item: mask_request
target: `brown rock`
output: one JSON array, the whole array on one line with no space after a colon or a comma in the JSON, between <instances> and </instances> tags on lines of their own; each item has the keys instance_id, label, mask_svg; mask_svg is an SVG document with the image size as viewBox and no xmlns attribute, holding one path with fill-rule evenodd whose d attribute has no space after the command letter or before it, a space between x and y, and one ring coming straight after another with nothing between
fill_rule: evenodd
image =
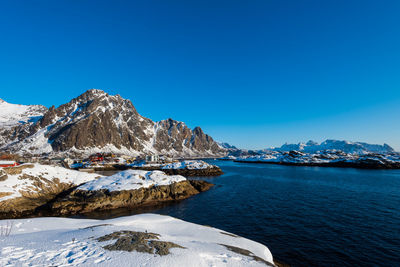
<instances>
[{"instance_id":1,"label":"brown rock","mask_svg":"<svg viewBox=\"0 0 400 267\"><path fill-rule=\"evenodd\" d=\"M149 188L142 188L134 190L111 191L105 190L89 191L79 190L75 190L65 197L55 200L48 208L53 213L59 215L63 215L89 212L101 210L108 210L126 207L130 208L145 205L157 204L161 202L185 199L201 192L198 188L203 191L210 188L213 185L203 181L204 185L200 186L201 182L197 183L195 188L190 181L187 180L169 185L159 186L153 186Z\"/></svg>"}]
</instances>

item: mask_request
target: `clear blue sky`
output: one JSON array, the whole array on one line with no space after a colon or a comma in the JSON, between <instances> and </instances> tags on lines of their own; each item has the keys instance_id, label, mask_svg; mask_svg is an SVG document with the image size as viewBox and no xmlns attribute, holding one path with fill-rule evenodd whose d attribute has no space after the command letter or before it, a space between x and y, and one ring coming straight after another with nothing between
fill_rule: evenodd
<instances>
[{"instance_id":1,"label":"clear blue sky","mask_svg":"<svg viewBox=\"0 0 400 267\"><path fill-rule=\"evenodd\" d=\"M131 99L141 114L154 120L172 118L186 122L191 127L200 126L217 140L225 141L244 148L260 148L311 139L318 141L330 138L377 143L387 142L400 151L400 1L350 1L280 1L276 0L246 1L82 1L16 1L2 1L0 11L0 81L1 97L10 103L60 105L90 88L96 88Z\"/></svg>"}]
</instances>

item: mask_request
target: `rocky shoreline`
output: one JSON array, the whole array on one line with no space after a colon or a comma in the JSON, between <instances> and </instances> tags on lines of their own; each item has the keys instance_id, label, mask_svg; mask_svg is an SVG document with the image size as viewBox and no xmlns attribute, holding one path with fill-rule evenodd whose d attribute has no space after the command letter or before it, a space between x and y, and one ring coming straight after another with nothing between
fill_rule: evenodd
<instances>
[{"instance_id":1,"label":"rocky shoreline","mask_svg":"<svg viewBox=\"0 0 400 267\"><path fill-rule=\"evenodd\" d=\"M233 160L234 162L245 163L266 164L270 164L290 166L294 166L317 167L331 167L348 168L371 169L400 169L400 163L389 163L381 164L374 162L348 162L344 161L332 162L323 163L311 162L277 162L259 161L237 160Z\"/></svg>"},{"instance_id":2,"label":"rocky shoreline","mask_svg":"<svg viewBox=\"0 0 400 267\"><path fill-rule=\"evenodd\" d=\"M163 169L155 167L131 167L130 169L146 170L150 171L159 170L164 172L169 175L181 175L186 177L205 176L205 177L210 176L219 176L223 174L223 171L218 167L215 166L210 168L204 169Z\"/></svg>"},{"instance_id":3,"label":"rocky shoreline","mask_svg":"<svg viewBox=\"0 0 400 267\"><path fill-rule=\"evenodd\" d=\"M177 175L171 176L159 171L148 171L128 170L125 179L127 183L118 187L119 182L118 177L100 177L96 174L89 174L50 166L36 165L24 165L3 170L5 180L0 183L10 182L9 189L18 187L22 188L12 193L5 190L0 198L0 219L11 219L28 217L51 216L67 216L82 213L123 208L133 208L143 206L155 205L166 202L182 200L210 189L214 184L199 180L189 180ZM117 188L83 189L89 183L98 183L103 186L113 186ZM88 177L86 182L76 183L79 179L68 181L62 176L73 176ZM35 175L28 173L37 171ZM13 180L17 185L12 185ZM50 178L50 172L54 177ZM36 170L40 168L40 173ZM65 174L60 172L65 170Z\"/></svg>"},{"instance_id":4,"label":"rocky shoreline","mask_svg":"<svg viewBox=\"0 0 400 267\"><path fill-rule=\"evenodd\" d=\"M142 188L134 190L111 191L105 190L87 191L76 189L64 196L58 197L55 200L48 203L39 210L39 214L49 216L57 215L66 216L85 213L122 208L135 208L143 206L150 206L159 204L163 202L176 201L186 199L201 192L209 190L214 184L203 181L193 181L188 180L163 186L153 186L149 188Z\"/></svg>"},{"instance_id":5,"label":"rocky shoreline","mask_svg":"<svg viewBox=\"0 0 400 267\"><path fill-rule=\"evenodd\" d=\"M85 171L92 170L95 172L108 171L139 170L154 171L162 171L169 175L181 175L187 177L208 177L219 176L223 174L223 171L218 166L209 164L203 161L184 160L177 163L163 164L147 164L139 166L140 165L113 164L115 165L103 166L99 167L95 166L88 168L83 169L77 168L73 169L77 170ZM194 165L197 164L197 166Z\"/></svg>"}]
</instances>

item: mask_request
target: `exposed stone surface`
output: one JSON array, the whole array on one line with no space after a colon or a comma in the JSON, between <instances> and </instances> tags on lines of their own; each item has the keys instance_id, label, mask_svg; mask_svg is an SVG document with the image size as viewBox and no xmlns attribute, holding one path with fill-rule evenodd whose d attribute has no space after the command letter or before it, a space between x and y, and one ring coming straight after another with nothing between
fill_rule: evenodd
<instances>
[{"instance_id":1,"label":"exposed stone surface","mask_svg":"<svg viewBox=\"0 0 400 267\"><path fill-rule=\"evenodd\" d=\"M256 261L261 262L267 265L268 266L275 267L274 265L269 262L265 260L260 257L256 256L255 254L248 250L241 248L229 245L223 244L219 244L225 247L229 250L239 254L253 258Z\"/></svg>"},{"instance_id":2,"label":"exposed stone surface","mask_svg":"<svg viewBox=\"0 0 400 267\"><path fill-rule=\"evenodd\" d=\"M0 181L4 181L7 180L8 176L6 172L4 170L0 169Z\"/></svg>"},{"instance_id":3,"label":"exposed stone surface","mask_svg":"<svg viewBox=\"0 0 400 267\"><path fill-rule=\"evenodd\" d=\"M123 251L127 251L131 252L134 251L152 254L157 254L161 256L168 255L170 248L185 248L181 246L171 242L162 241L158 240L160 235L155 233L148 233L132 231L118 231L95 239L99 242L103 242L112 240L116 240L114 243L104 246L104 249L110 250Z\"/></svg>"},{"instance_id":4,"label":"exposed stone surface","mask_svg":"<svg viewBox=\"0 0 400 267\"><path fill-rule=\"evenodd\" d=\"M206 182L202 180L189 180L189 181L194 188L200 192L203 192L209 190L213 185L213 184Z\"/></svg>"}]
</instances>

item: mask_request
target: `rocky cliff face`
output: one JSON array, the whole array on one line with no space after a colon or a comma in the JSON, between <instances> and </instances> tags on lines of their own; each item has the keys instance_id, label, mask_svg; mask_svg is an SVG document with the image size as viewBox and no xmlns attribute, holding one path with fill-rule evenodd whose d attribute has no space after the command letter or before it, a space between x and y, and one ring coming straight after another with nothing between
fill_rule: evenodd
<instances>
[{"instance_id":1,"label":"rocky cliff face","mask_svg":"<svg viewBox=\"0 0 400 267\"><path fill-rule=\"evenodd\" d=\"M172 156L209 156L222 154L224 150L211 137L207 135L198 127L192 130L183 123L170 119L158 122L153 121L140 115L136 110L131 101L124 99L118 95L112 96L100 90L92 89L58 108L52 107L42 114L37 121L28 125L17 125L13 132L22 132L19 137L14 134L13 142L6 142L0 143L3 149L20 152L29 152L33 154L75 152L89 154L95 152L109 152L131 154L164 154ZM6 140L10 134L5 134Z\"/></svg>"}]
</instances>

